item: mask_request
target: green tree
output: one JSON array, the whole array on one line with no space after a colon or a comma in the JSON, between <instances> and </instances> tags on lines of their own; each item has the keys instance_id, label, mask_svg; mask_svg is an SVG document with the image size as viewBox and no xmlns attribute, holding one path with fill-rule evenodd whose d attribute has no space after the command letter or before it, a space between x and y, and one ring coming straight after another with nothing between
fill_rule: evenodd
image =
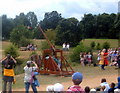
<instances>
[{"instance_id":1,"label":"green tree","mask_svg":"<svg viewBox=\"0 0 120 93\"><path fill-rule=\"evenodd\" d=\"M59 22L59 24L56 29L57 33L56 44L59 44L60 45L64 43L65 42L69 43L71 46L75 46L76 45L80 42L81 38L81 34L79 34L80 29L79 31L78 27L79 21L75 18L67 18L69 19L64 19Z\"/></svg>"},{"instance_id":2,"label":"green tree","mask_svg":"<svg viewBox=\"0 0 120 93\"><path fill-rule=\"evenodd\" d=\"M7 15L2 15L2 37L5 39L9 39L10 38L10 34L12 30L14 27L14 20L11 18L7 18Z\"/></svg>"},{"instance_id":3,"label":"green tree","mask_svg":"<svg viewBox=\"0 0 120 93\"><path fill-rule=\"evenodd\" d=\"M45 13L43 21L40 22L40 24L43 30L51 29L55 29L57 26L60 20L62 19L61 14L60 14L56 11L51 11L53 12L49 12Z\"/></svg>"},{"instance_id":4,"label":"green tree","mask_svg":"<svg viewBox=\"0 0 120 93\"><path fill-rule=\"evenodd\" d=\"M37 25L37 17L34 12L31 12L27 13L26 17L30 24L29 26L33 28L35 28Z\"/></svg>"},{"instance_id":5,"label":"green tree","mask_svg":"<svg viewBox=\"0 0 120 93\"><path fill-rule=\"evenodd\" d=\"M20 13L19 16L18 14L14 20L15 26L19 26L22 25L26 26L30 26L30 21L29 21L24 13Z\"/></svg>"},{"instance_id":6,"label":"green tree","mask_svg":"<svg viewBox=\"0 0 120 93\"><path fill-rule=\"evenodd\" d=\"M116 32L118 40L118 47L120 47L120 13L118 13L114 23L114 25Z\"/></svg>"},{"instance_id":7,"label":"green tree","mask_svg":"<svg viewBox=\"0 0 120 93\"><path fill-rule=\"evenodd\" d=\"M89 14L85 14L80 23L84 26L83 27L82 29L84 33L84 38L91 38L95 37L96 29L96 15Z\"/></svg>"},{"instance_id":8,"label":"green tree","mask_svg":"<svg viewBox=\"0 0 120 93\"><path fill-rule=\"evenodd\" d=\"M10 35L10 41L14 44L19 46L20 48L21 45L21 41L23 40L20 40L24 38L24 40L27 39L31 39L33 34L34 33L30 31L26 28L28 27L23 26L19 26L15 28L14 28Z\"/></svg>"},{"instance_id":9,"label":"green tree","mask_svg":"<svg viewBox=\"0 0 120 93\"><path fill-rule=\"evenodd\" d=\"M38 27L37 27L33 29L33 38L39 39L43 39L44 37L44 36Z\"/></svg>"}]
</instances>

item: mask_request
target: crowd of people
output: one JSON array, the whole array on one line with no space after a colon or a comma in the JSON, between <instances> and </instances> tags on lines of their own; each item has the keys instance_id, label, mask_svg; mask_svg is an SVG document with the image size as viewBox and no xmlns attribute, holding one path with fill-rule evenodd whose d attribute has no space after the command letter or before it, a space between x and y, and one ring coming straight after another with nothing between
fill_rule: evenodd
<instances>
[{"instance_id":1,"label":"crowd of people","mask_svg":"<svg viewBox=\"0 0 120 93\"><path fill-rule=\"evenodd\" d=\"M83 74L79 72L75 72L74 74L73 72L72 79L73 85L71 86L69 86L67 90L64 90L64 85L57 83L53 85L47 87L46 90L46 91L50 92L59 91L66 91L68 93L79 93L77 92L83 93L87 93L99 91L102 93L120 93L120 77L116 78L118 79L118 83L116 84L113 82L110 83L112 84L108 84L106 79L104 78L101 79L100 87L96 88L92 88L92 89L88 86L87 86L83 89L80 85L82 82L83 78ZM8 85L8 89L9 93L12 93L12 84L15 80L14 78L15 74L14 73L14 69L13 69L16 65L16 60L9 54L2 60L3 70L3 93L6 93L7 89L7 83ZM36 77L37 74L38 76L38 67L36 63L34 62L32 58L31 59L30 61L27 61L26 66L24 68L25 75L24 78L24 82L26 93L29 93L29 87L31 86L34 92L34 93L38 93L36 87L39 87L40 85ZM98 62L101 67L102 70L106 70L105 69L104 67L108 65L112 66L114 65L120 68L120 48L115 48L117 49L102 49L102 50L98 52L98 59L97 57ZM80 61L83 66L86 66L88 64L90 66L92 62L92 58L93 56L90 52L86 53L85 52L81 52L80 55ZM54 60L56 60L55 57Z\"/></svg>"},{"instance_id":2,"label":"crowd of people","mask_svg":"<svg viewBox=\"0 0 120 93\"><path fill-rule=\"evenodd\" d=\"M63 85L59 83L53 84L55 85L50 85L46 87L46 91L48 91L50 93L57 91L58 92L66 91L66 93L120 93L120 77L117 78L118 82L116 85L114 82L111 82L111 84L108 84L106 79L104 78L101 79L100 85L97 85L100 87L94 88L90 88L90 86L86 86L85 88L81 88L83 87L79 84L81 84L83 80L83 74L79 72L75 72L72 76L72 79L73 85L67 88L69 89L65 90L64 89L64 85Z\"/></svg>"},{"instance_id":3,"label":"crowd of people","mask_svg":"<svg viewBox=\"0 0 120 93\"><path fill-rule=\"evenodd\" d=\"M113 82L110 83L112 84L108 84L106 79L104 78L101 79L100 85L97 85L101 87L96 88L92 88L89 86L87 86L83 89L81 85L80 84L82 83L83 79L83 74L79 72L75 72L74 74L73 72L72 79L73 84L72 86L68 86L68 89L66 90L64 89L64 85L63 85L59 83L55 83L57 84L47 86L46 89L47 92L55 92L55 91L59 92L66 91L66 93L94 93L92 92L97 93L98 90L101 93L120 93L120 77L116 78L118 79L118 83L116 84ZM37 88L35 88L40 86L40 85L36 77L37 74L38 76L38 67L37 65L33 60L31 56L31 60L27 61L26 66L24 68L25 75L24 77L24 81L25 89L26 93L30 93L29 92L30 85L32 88L34 93L38 93ZM7 84L7 83L9 84L8 87L9 85L8 89L9 93L12 93L12 84L14 81L14 72L13 68L15 67L16 63L15 59L11 56L8 53L7 57L4 58L2 62L3 68L4 68L3 81L4 81L3 84L3 93L6 93L7 89L6 90ZM88 55L90 54L89 52Z\"/></svg>"},{"instance_id":4,"label":"crowd of people","mask_svg":"<svg viewBox=\"0 0 120 93\"><path fill-rule=\"evenodd\" d=\"M108 65L113 66L118 66L116 67L120 68L120 48L117 48L113 49L104 49L101 51L99 51L97 61L98 59L99 64L101 67L101 69L105 70L105 68L104 67Z\"/></svg>"},{"instance_id":5,"label":"crowd of people","mask_svg":"<svg viewBox=\"0 0 120 93\"><path fill-rule=\"evenodd\" d=\"M88 53L84 52L80 52L80 61L82 65L82 66L86 66L88 63L90 67L91 64L92 62L92 56L91 52L86 52Z\"/></svg>"},{"instance_id":6,"label":"crowd of people","mask_svg":"<svg viewBox=\"0 0 120 93\"><path fill-rule=\"evenodd\" d=\"M98 56L97 59L98 62L95 62L99 64L98 65L102 68L100 69L104 70L106 69L104 67L108 65L111 66L118 66L119 69L120 67L120 48L117 48L113 49L105 49L99 50L97 56ZM89 52L80 52L80 63L83 65L81 66L86 66L88 63L89 65L90 66L93 60L93 55Z\"/></svg>"},{"instance_id":7,"label":"crowd of people","mask_svg":"<svg viewBox=\"0 0 120 93\"><path fill-rule=\"evenodd\" d=\"M37 50L37 45L32 44L28 44L26 48L26 50L33 51Z\"/></svg>"}]
</instances>

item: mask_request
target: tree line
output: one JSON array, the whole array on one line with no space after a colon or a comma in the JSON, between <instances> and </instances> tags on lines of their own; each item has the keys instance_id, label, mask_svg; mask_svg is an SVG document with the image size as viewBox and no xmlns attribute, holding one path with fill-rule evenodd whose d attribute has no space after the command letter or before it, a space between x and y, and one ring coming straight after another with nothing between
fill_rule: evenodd
<instances>
[{"instance_id":1,"label":"tree line","mask_svg":"<svg viewBox=\"0 0 120 93\"><path fill-rule=\"evenodd\" d=\"M33 12L28 12L27 14L21 13L14 18L7 18L7 15L2 15L2 38L5 40L10 39L15 33L20 35L14 37L13 41L19 37L23 39L26 38L34 38L39 39L44 38L42 34L37 27L39 24L45 32L49 30L49 34L52 29L52 33L55 33L55 43L59 45L63 44L65 42L70 43L70 45L74 46L78 44L82 39L91 38L100 38L115 39L119 39L120 41L120 15L119 13L117 14L112 13L110 14L105 13L96 15L90 14L92 13L86 14L84 14L84 15L80 21L76 18L75 17L67 18L62 17L61 13L58 13L57 11L54 11L50 12L46 12L44 16L44 19L40 21L38 21L36 14ZM23 35L19 33L24 33L24 35ZM21 42L23 41L22 39Z\"/></svg>"}]
</instances>

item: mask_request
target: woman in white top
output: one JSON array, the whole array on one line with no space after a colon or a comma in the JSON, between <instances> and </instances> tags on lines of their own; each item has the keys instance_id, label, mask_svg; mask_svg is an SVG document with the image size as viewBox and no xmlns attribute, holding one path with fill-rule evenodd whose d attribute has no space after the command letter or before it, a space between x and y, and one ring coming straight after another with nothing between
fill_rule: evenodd
<instances>
[{"instance_id":1,"label":"woman in white top","mask_svg":"<svg viewBox=\"0 0 120 93\"><path fill-rule=\"evenodd\" d=\"M37 88L36 88L32 75L33 77L32 73L33 74L32 72L38 69L38 68L37 64L33 61L27 61L27 64L24 68L25 73L24 80L25 85L26 93L29 93L29 88L31 84L32 90L33 88L34 93L37 93ZM34 64L34 66L33 67L30 65Z\"/></svg>"}]
</instances>

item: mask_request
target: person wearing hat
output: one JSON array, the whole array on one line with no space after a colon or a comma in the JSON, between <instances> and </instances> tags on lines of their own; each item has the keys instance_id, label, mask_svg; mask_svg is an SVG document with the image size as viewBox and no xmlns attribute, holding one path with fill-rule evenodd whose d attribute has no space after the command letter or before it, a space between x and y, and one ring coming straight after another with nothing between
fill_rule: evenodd
<instances>
[{"instance_id":1,"label":"person wearing hat","mask_svg":"<svg viewBox=\"0 0 120 93\"><path fill-rule=\"evenodd\" d=\"M33 61L27 61L27 63L25 67L24 68L25 75L24 78L25 87L26 93L29 93L29 87L31 86L34 92L35 93L37 93L37 89L35 83L34 82L33 75L34 77L33 73L34 71L38 69L38 68L37 64ZM32 66L33 65L35 66Z\"/></svg>"},{"instance_id":2,"label":"person wearing hat","mask_svg":"<svg viewBox=\"0 0 120 93\"><path fill-rule=\"evenodd\" d=\"M6 54L8 55L2 60L3 74L3 93L6 93L7 90L9 93L13 92L12 91L12 84L14 81L14 77L15 73L14 75L14 71L13 67L14 69L16 65L16 61L10 54ZM8 91L7 88L7 84L8 86Z\"/></svg>"},{"instance_id":3,"label":"person wearing hat","mask_svg":"<svg viewBox=\"0 0 120 93\"><path fill-rule=\"evenodd\" d=\"M72 81L74 85L68 88L67 93L72 93L73 91L76 92L84 93L84 91L81 87L80 85L83 79L83 75L79 72L75 72L72 76Z\"/></svg>"}]
</instances>

